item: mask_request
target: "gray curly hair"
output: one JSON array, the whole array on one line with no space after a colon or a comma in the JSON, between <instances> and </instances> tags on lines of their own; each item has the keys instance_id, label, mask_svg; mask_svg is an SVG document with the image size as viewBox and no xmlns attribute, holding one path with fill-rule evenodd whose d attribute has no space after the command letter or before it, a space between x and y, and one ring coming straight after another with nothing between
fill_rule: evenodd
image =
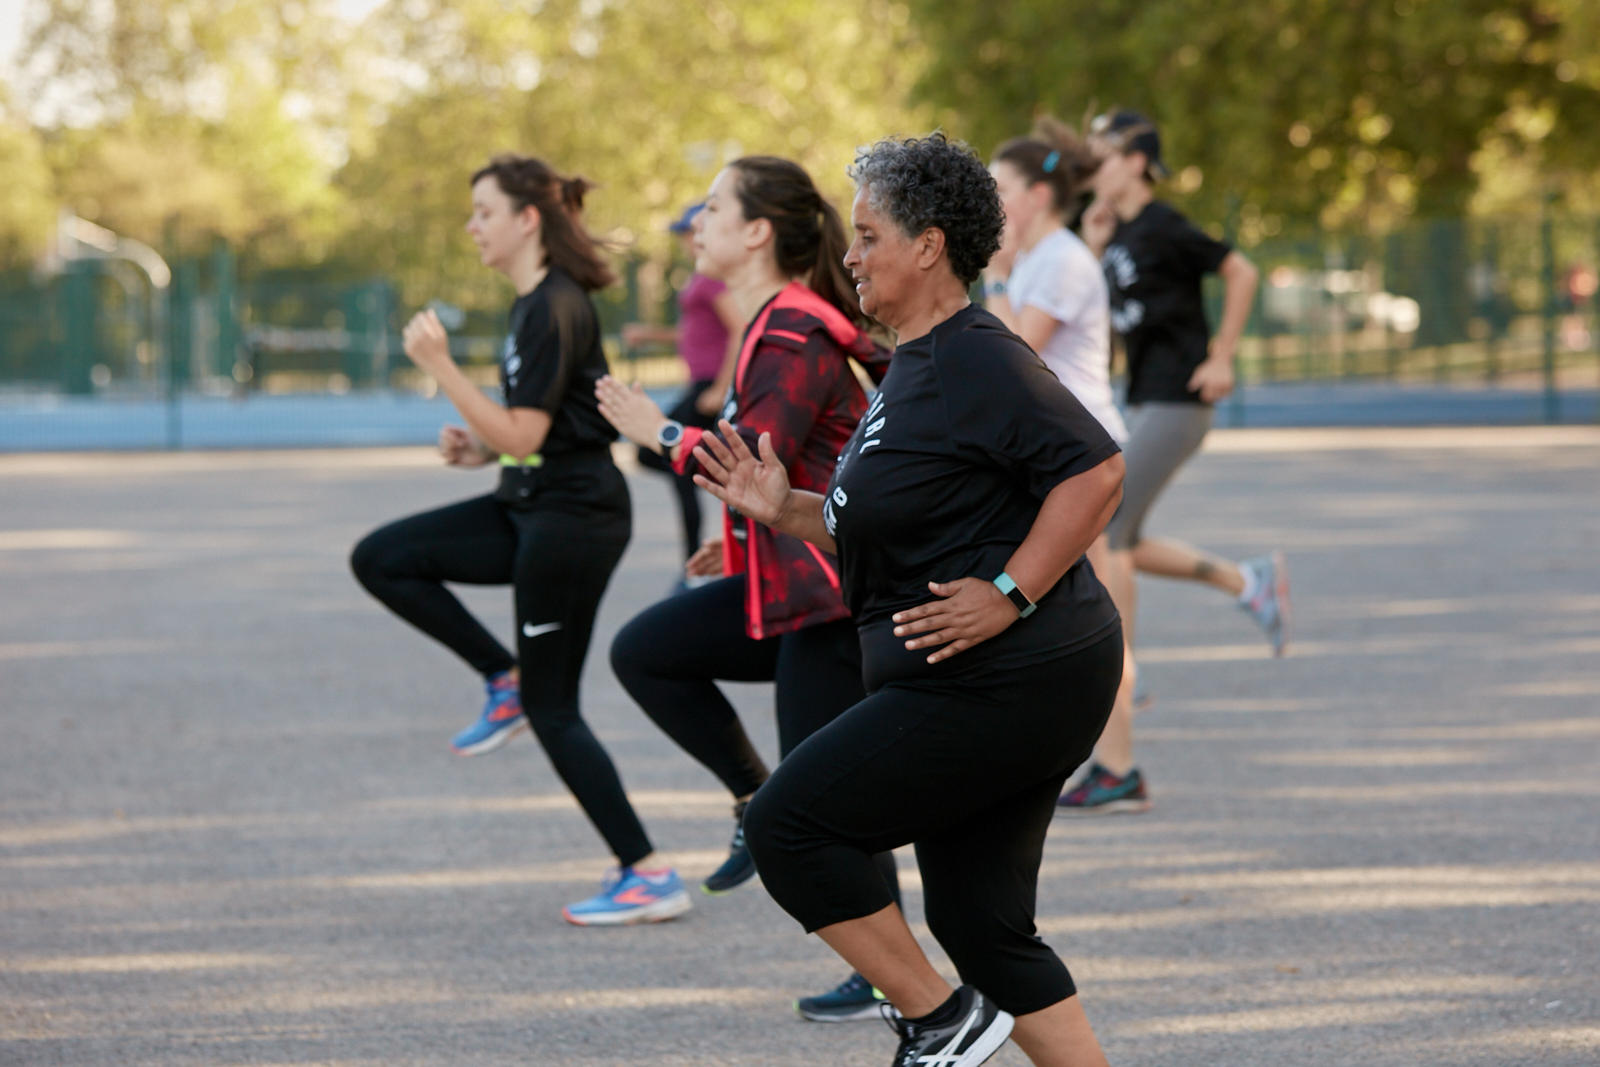
<instances>
[{"instance_id":1,"label":"gray curly hair","mask_svg":"<svg viewBox=\"0 0 1600 1067\"><path fill-rule=\"evenodd\" d=\"M888 216L907 237L914 237L933 227L944 232L947 258L956 277L970 287L999 248L1004 218L994 177L971 147L936 131L920 138L887 138L860 150L848 172L859 188L866 188L869 205Z\"/></svg>"}]
</instances>

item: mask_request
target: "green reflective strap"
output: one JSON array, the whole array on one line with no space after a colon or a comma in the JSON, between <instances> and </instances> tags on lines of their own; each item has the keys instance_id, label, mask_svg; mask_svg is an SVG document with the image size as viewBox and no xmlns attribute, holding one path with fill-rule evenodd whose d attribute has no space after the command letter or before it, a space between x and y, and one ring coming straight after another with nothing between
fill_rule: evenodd
<instances>
[{"instance_id":1,"label":"green reflective strap","mask_svg":"<svg viewBox=\"0 0 1600 1067\"><path fill-rule=\"evenodd\" d=\"M501 454L499 462L502 467L537 468L542 466L544 461L542 454L533 453L521 461L512 456Z\"/></svg>"}]
</instances>

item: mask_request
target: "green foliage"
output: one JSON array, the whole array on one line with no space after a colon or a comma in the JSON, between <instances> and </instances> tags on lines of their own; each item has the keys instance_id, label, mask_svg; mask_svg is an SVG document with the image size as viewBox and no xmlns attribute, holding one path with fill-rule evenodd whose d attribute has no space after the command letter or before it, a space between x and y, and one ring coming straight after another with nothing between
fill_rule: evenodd
<instances>
[{"instance_id":1,"label":"green foliage","mask_svg":"<svg viewBox=\"0 0 1600 1067\"><path fill-rule=\"evenodd\" d=\"M332 235L334 193L329 184L349 122L346 59L349 30L330 14L330 0L112 0L107 4L38 0L21 64L23 97L44 132L58 199L82 215L158 247L170 242L191 251L205 246L213 234L255 243L268 258L315 256Z\"/></svg>"},{"instance_id":2,"label":"green foliage","mask_svg":"<svg viewBox=\"0 0 1600 1067\"><path fill-rule=\"evenodd\" d=\"M512 150L541 156L566 173L580 173L601 186L587 204L588 225L618 242L662 258L667 250L666 222L688 203L701 197L722 162L744 153L777 153L799 160L840 204L851 190L844 173L856 145L892 132L913 132L929 120L903 105L921 65L904 6L836 0L634 0L613 4L582 0L507 3L497 0L398 0L375 14L367 31L391 64L400 87L339 179L353 213L344 255L398 279L409 305L439 294L472 307L504 302L502 282L481 268L462 230L468 208L467 177L493 153Z\"/></svg>"},{"instance_id":3,"label":"green foliage","mask_svg":"<svg viewBox=\"0 0 1600 1067\"><path fill-rule=\"evenodd\" d=\"M468 174L496 151L535 153L599 183L588 222L623 246L665 259L667 219L704 191L721 162L748 151L796 157L839 199L850 193L843 171L859 142L924 127L930 120L904 106L922 63L903 3L829 0L390 0L355 28L334 17L332 0L34 0L32 32L22 55L24 101L45 135L55 195L84 216L149 243L197 251L216 233L245 244L246 258L259 265L327 262L342 273L394 276L411 305L439 295L475 308L502 304L504 287L478 264L464 233Z\"/></svg>"},{"instance_id":4,"label":"green foliage","mask_svg":"<svg viewBox=\"0 0 1600 1067\"><path fill-rule=\"evenodd\" d=\"M5 192L0 198L0 264L26 262L43 251L54 221L55 203L51 193L51 174L45 161L42 143L36 131L10 114L4 95L0 91L0 186Z\"/></svg>"},{"instance_id":5,"label":"green foliage","mask_svg":"<svg viewBox=\"0 0 1600 1067\"><path fill-rule=\"evenodd\" d=\"M960 129L985 148L1026 128L1037 109L1075 118L1089 107L1129 106L1149 113L1161 125L1168 162L1179 175L1169 190L1202 217L1221 219L1233 201L1244 205L1242 237L1271 236L1285 215L1317 216L1325 227L1387 230L1405 215L1454 213L1466 209L1486 170L1518 164L1559 185L1579 182L1600 163L1600 146L1589 133L1600 119L1600 17L1592 0L1355 0L998 0L978 6L959 0L915 0L914 13L933 59L918 89L924 99L961 110Z\"/></svg>"},{"instance_id":6,"label":"green foliage","mask_svg":"<svg viewBox=\"0 0 1600 1067\"><path fill-rule=\"evenodd\" d=\"M1272 236L1289 216L1318 217L1326 227L1384 231L1406 215L1505 210L1562 189L1576 208L1600 209L1600 143L1587 133L1600 122L1600 5L1593 0L1327 0L1203 3L1199 0L914 0L474 0L389 0L357 27L336 16L334 0L30 0L30 31L18 64L16 118L0 121L0 255L15 263L38 252L57 203L149 244L193 254L225 235L255 267L325 265L345 275L394 277L411 307L436 295L476 309L503 305L504 285L478 265L464 233L468 174L496 151L526 151L599 183L587 218L621 247L666 260L666 221L703 192L720 164L741 153L770 152L799 159L844 209L847 164L859 143L943 125L985 149L1026 128L1039 108L1074 119L1092 102L1140 107L1159 119L1178 178L1167 191L1213 223L1232 211L1245 241Z\"/></svg>"}]
</instances>

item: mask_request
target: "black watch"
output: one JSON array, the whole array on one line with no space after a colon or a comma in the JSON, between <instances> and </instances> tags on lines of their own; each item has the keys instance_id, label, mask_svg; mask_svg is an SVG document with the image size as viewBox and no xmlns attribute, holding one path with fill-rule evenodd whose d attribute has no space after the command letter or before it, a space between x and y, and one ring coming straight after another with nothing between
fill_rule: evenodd
<instances>
[{"instance_id":1,"label":"black watch","mask_svg":"<svg viewBox=\"0 0 1600 1067\"><path fill-rule=\"evenodd\" d=\"M685 429L681 423L669 419L658 431L656 437L657 443L662 447L663 451L669 451L681 443L684 437Z\"/></svg>"}]
</instances>

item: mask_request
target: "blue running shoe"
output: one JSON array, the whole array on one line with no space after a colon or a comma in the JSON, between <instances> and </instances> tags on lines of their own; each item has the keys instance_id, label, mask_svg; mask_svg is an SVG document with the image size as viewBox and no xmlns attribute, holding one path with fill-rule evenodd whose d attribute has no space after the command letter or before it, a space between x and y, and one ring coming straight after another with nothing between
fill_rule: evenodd
<instances>
[{"instance_id":1,"label":"blue running shoe","mask_svg":"<svg viewBox=\"0 0 1600 1067\"><path fill-rule=\"evenodd\" d=\"M1141 774L1137 768L1131 769L1125 777L1118 777L1095 762L1079 785L1063 794L1057 801L1056 814L1074 816L1148 812L1152 805Z\"/></svg>"},{"instance_id":2,"label":"blue running shoe","mask_svg":"<svg viewBox=\"0 0 1600 1067\"><path fill-rule=\"evenodd\" d=\"M1237 566L1249 576L1248 588L1251 594L1248 599L1241 598L1239 602L1241 608L1251 615L1266 634L1277 658L1283 656L1289 643L1291 618L1288 574L1285 557L1280 551L1268 555L1242 561Z\"/></svg>"},{"instance_id":3,"label":"blue running shoe","mask_svg":"<svg viewBox=\"0 0 1600 1067\"><path fill-rule=\"evenodd\" d=\"M670 920L688 912L692 906L688 893L675 870L642 872L630 867L610 870L604 881L601 892L587 899L564 907L561 914L570 923L582 926L605 925L626 925Z\"/></svg>"},{"instance_id":4,"label":"blue running shoe","mask_svg":"<svg viewBox=\"0 0 1600 1067\"><path fill-rule=\"evenodd\" d=\"M794 1005L797 1012L803 1019L820 1022L844 1022L880 1018L887 1001L883 994L872 986L870 982L858 973L853 973L848 979L829 992L797 1000Z\"/></svg>"},{"instance_id":5,"label":"blue running shoe","mask_svg":"<svg viewBox=\"0 0 1600 1067\"><path fill-rule=\"evenodd\" d=\"M473 756L487 753L503 745L520 731L529 728L522 710L518 682L509 671L503 671L490 677L486 682L488 698L480 717L475 723L456 735L452 741L452 748L458 755Z\"/></svg>"}]
</instances>

